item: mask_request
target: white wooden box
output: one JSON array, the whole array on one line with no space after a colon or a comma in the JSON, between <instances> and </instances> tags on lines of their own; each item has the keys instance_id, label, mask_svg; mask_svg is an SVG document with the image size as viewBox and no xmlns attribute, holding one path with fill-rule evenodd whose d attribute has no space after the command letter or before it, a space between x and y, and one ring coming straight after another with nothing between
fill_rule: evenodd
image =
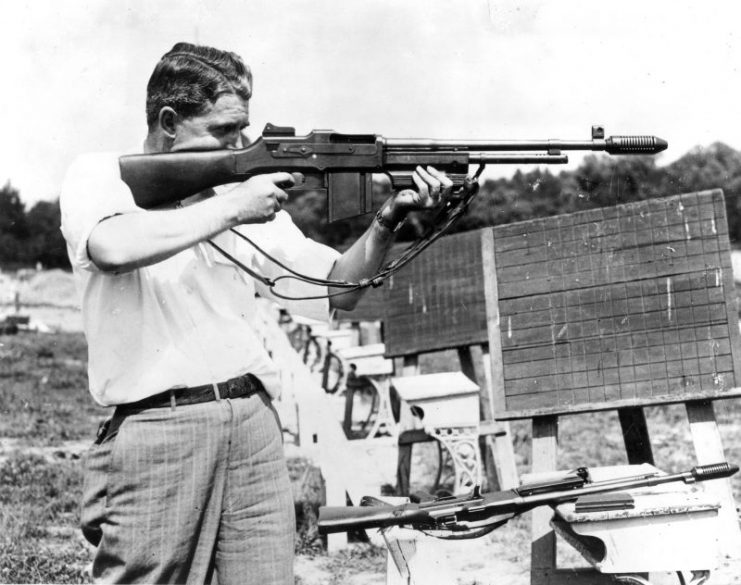
<instances>
[{"instance_id":1,"label":"white wooden box","mask_svg":"<svg viewBox=\"0 0 741 585\"><path fill-rule=\"evenodd\" d=\"M337 329L337 330L317 328L312 328L312 332L320 341L325 340L331 343L332 349L334 351L355 346L357 343L357 332L351 329Z\"/></svg>"},{"instance_id":2,"label":"white wooden box","mask_svg":"<svg viewBox=\"0 0 741 585\"><path fill-rule=\"evenodd\" d=\"M718 519L719 501L699 484L690 486L679 482L655 487L630 490L635 505L633 509L577 513L573 502L557 506L552 524L555 530L582 554L595 568L604 573L628 573L712 570L718 565L719 538L722 534ZM620 466L624 470L616 475L612 472L600 474L601 470L618 468L598 468L590 471L596 482L614 477L640 475L647 467L655 471L652 466Z\"/></svg>"},{"instance_id":3,"label":"white wooden box","mask_svg":"<svg viewBox=\"0 0 741 585\"><path fill-rule=\"evenodd\" d=\"M400 423L402 430L422 427L426 429L445 427L468 426L477 426L480 420L479 405L479 386L460 372L449 372L414 376L392 378L392 385L397 391L402 401L407 407L402 406L402 419ZM422 423L416 422L406 413L413 413Z\"/></svg>"},{"instance_id":4,"label":"white wooden box","mask_svg":"<svg viewBox=\"0 0 741 585\"><path fill-rule=\"evenodd\" d=\"M393 361L384 357L385 347L384 343L378 343L362 346L356 346L339 349L337 353L347 363L355 365L355 374L358 376L376 376L389 375L393 373Z\"/></svg>"}]
</instances>

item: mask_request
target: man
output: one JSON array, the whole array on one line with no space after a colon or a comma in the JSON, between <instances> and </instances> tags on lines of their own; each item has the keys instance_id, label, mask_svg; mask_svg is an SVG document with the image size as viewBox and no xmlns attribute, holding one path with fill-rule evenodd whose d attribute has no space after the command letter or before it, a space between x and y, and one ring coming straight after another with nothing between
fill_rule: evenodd
<instances>
[{"instance_id":1,"label":"man","mask_svg":"<svg viewBox=\"0 0 741 585\"><path fill-rule=\"evenodd\" d=\"M452 181L435 170L418 168L414 175L417 191L406 190L389 198L364 235L343 255L303 237L282 207L292 176L278 171L212 192L201 193L172 208L148 212L136 206L128 187L120 179L117 154L83 156L70 167L62 192L62 228L80 292L89 351L90 391L99 404L117 407L87 455L82 517L84 535L97 547L92 574L98 582L209 582L215 570L219 583L293 584L294 506L272 399L279 394L278 372L254 332L255 292L270 297L272 291L240 270L213 247L211 241L250 268L274 279L283 271L227 230L237 228L282 262L314 277L355 281L370 276L379 268L393 239L393 231L409 210L431 207L450 192ZM148 153L243 147L252 87L251 73L236 54L180 42L158 62L147 87L147 134L143 150ZM289 303L288 309L312 317L327 317L330 308L352 309L360 293ZM294 297L326 295L329 290L293 281L281 281L281 293Z\"/></svg>"}]
</instances>

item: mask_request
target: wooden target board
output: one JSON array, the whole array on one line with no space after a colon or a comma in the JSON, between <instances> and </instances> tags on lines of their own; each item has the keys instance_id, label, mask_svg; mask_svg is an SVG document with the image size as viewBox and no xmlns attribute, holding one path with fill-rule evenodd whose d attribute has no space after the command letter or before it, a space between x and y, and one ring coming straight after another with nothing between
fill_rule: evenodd
<instances>
[{"instance_id":1,"label":"wooden target board","mask_svg":"<svg viewBox=\"0 0 741 585\"><path fill-rule=\"evenodd\" d=\"M387 357L399 357L484 343L488 342L486 305L481 240L481 229L441 238L387 281L384 285L384 339Z\"/></svg>"},{"instance_id":2,"label":"wooden target board","mask_svg":"<svg viewBox=\"0 0 741 585\"><path fill-rule=\"evenodd\" d=\"M490 316L490 334L498 418L517 418L740 395L739 330L726 217L722 191L714 190L615 206L497 227L484 253L488 274L496 276L487 293Z\"/></svg>"}]
</instances>

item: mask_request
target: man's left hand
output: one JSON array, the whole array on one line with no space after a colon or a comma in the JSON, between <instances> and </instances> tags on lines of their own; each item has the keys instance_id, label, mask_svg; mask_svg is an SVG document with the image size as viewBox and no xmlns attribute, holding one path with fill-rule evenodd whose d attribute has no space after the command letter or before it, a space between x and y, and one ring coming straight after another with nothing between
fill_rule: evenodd
<instances>
[{"instance_id":1,"label":"man's left hand","mask_svg":"<svg viewBox=\"0 0 741 585\"><path fill-rule=\"evenodd\" d=\"M431 209L449 197L454 184L446 174L430 166L424 167L418 166L413 173L412 178L418 190L406 189L400 191L390 198L381 212L385 220L389 222L401 222L409 211Z\"/></svg>"}]
</instances>

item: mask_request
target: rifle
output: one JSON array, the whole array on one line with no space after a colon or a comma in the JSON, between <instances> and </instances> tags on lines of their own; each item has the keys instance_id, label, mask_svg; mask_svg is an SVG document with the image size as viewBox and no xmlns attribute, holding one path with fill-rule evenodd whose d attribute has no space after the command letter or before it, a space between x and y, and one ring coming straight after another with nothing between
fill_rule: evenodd
<instances>
[{"instance_id":1,"label":"rifle","mask_svg":"<svg viewBox=\"0 0 741 585\"><path fill-rule=\"evenodd\" d=\"M462 497L445 497L423 502L392 506L375 498L367 496L362 499L359 507L320 507L318 523L319 534L325 534L363 529L406 526L423 531L433 531L432 535L446 539L459 539L480 537L505 524L512 518L539 506L548 505L553 506L594 494L658 485L681 481L687 484L729 477L739 471L737 466L725 463L697 466L688 471L671 474L653 474L595 482L590 481L588 469L582 467L553 481L528 484L510 490L482 494L477 486L470 495Z\"/></svg>"},{"instance_id":2,"label":"rifle","mask_svg":"<svg viewBox=\"0 0 741 585\"><path fill-rule=\"evenodd\" d=\"M267 124L260 138L245 149L129 155L120 158L121 177L131 190L138 206L150 208L177 201L211 187L245 180L256 174L284 171L303 175L303 182L287 190L294 192L319 191L328 196L328 221L344 219L372 211L372 173L388 174L395 189L414 187L411 174L418 165L430 165L447 173L456 187L464 186L470 164L480 164L478 175L486 164L565 164L569 159L562 151L602 151L612 154L655 154L667 149L667 141L653 136L614 136L606 138L603 127L593 125L591 141L540 140L530 141L393 139L371 134L343 134L328 130L315 130L304 136L296 136L295 129Z\"/></svg>"}]
</instances>

